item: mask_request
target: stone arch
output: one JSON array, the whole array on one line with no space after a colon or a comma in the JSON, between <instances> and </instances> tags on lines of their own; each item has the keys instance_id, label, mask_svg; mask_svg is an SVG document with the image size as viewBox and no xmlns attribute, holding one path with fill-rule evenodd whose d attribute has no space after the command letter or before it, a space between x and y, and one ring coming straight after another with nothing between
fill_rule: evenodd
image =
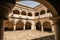
<instances>
[{"instance_id":1,"label":"stone arch","mask_svg":"<svg viewBox=\"0 0 60 40\"><path fill-rule=\"evenodd\" d=\"M48 8L47 10L47 13L51 12Z\"/></svg>"},{"instance_id":2,"label":"stone arch","mask_svg":"<svg viewBox=\"0 0 60 40\"><path fill-rule=\"evenodd\" d=\"M25 15L26 17L26 13L27 12L23 11L22 10L21 15Z\"/></svg>"},{"instance_id":3,"label":"stone arch","mask_svg":"<svg viewBox=\"0 0 60 40\"><path fill-rule=\"evenodd\" d=\"M58 16L58 14L60 10L56 8L60 8L60 6L58 5L60 3L58 2L59 0L34 0L39 2L45 5L47 8L49 8L51 11L54 17ZM7 3L7 5L9 5L9 7L8 6L4 6L8 8L6 11L8 12L3 12L4 14L2 14L3 16L2 16L3 18L1 18L6 20L6 18L9 13L8 13L10 11L11 12L11 10L14 6L13 4L15 4L15 1L9 0L9 1L3 1ZM3 40L3 32L1 32L1 36L0 37L1 39L0 40ZM59 33L57 33L59 36L57 37L58 39L57 40L59 40L60 39L59 36L60 36ZM2 28L2 21L1 21L1 25L0 25L2 29L4 29ZM58 32L60 32L59 30L56 29ZM53 4L55 3L56 5ZM47 6L47 5L49 5ZM56 11L56 10L58 10ZM12 1L12 2L11 1ZM49 2L50 1L50 2ZM2 4L2 3L1 3ZM9 4L10 4L10 5ZM11 6L12 5L12 6ZM1 7L2 8L2 7ZM3 8L4 8L4 7ZM6 8L5 8L6 9ZM7 10L8 10L8 11ZM58 12L58 13L57 12ZM1 30L2 31L2 30Z\"/></svg>"},{"instance_id":4,"label":"stone arch","mask_svg":"<svg viewBox=\"0 0 60 40\"><path fill-rule=\"evenodd\" d=\"M51 2L53 1L45 0L33 0L42 4L48 8L52 13L53 17L58 16L57 10L55 5L53 5L55 4ZM52 2L57 1L55 0ZM47 6L47 5L48 5L49 6Z\"/></svg>"},{"instance_id":5,"label":"stone arch","mask_svg":"<svg viewBox=\"0 0 60 40\"><path fill-rule=\"evenodd\" d=\"M30 12L29 11L28 16L32 16L32 13Z\"/></svg>"},{"instance_id":6,"label":"stone arch","mask_svg":"<svg viewBox=\"0 0 60 40\"><path fill-rule=\"evenodd\" d=\"M22 21L18 21L20 22L17 22L16 26L16 30L23 30L24 24Z\"/></svg>"},{"instance_id":7,"label":"stone arch","mask_svg":"<svg viewBox=\"0 0 60 40\"><path fill-rule=\"evenodd\" d=\"M40 21L36 23L36 30L41 30L41 22Z\"/></svg>"},{"instance_id":8,"label":"stone arch","mask_svg":"<svg viewBox=\"0 0 60 40\"><path fill-rule=\"evenodd\" d=\"M52 12L48 9L47 8L47 13L51 13L52 15Z\"/></svg>"},{"instance_id":9,"label":"stone arch","mask_svg":"<svg viewBox=\"0 0 60 40\"><path fill-rule=\"evenodd\" d=\"M57 16L58 16L56 5L55 6L54 3L56 4L55 1L58 2L55 0L51 1L49 0L33 0L42 4L48 8L52 13L54 17ZM21 0L19 0L19 1L20 1ZM49 6L47 6L47 5L48 5ZM58 7L58 6L57 5L57 7Z\"/></svg>"},{"instance_id":10,"label":"stone arch","mask_svg":"<svg viewBox=\"0 0 60 40\"><path fill-rule=\"evenodd\" d=\"M19 10L13 10L13 14L20 14Z\"/></svg>"},{"instance_id":11,"label":"stone arch","mask_svg":"<svg viewBox=\"0 0 60 40\"><path fill-rule=\"evenodd\" d=\"M39 16L39 12L37 12L36 11L35 16Z\"/></svg>"},{"instance_id":12,"label":"stone arch","mask_svg":"<svg viewBox=\"0 0 60 40\"><path fill-rule=\"evenodd\" d=\"M52 26L51 22L47 21L43 23L43 27L44 31L52 32Z\"/></svg>"},{"instance_id":13,"label":"stone arch","mask_svg":"<svg viewBox=\"0 0 60 40\"><path fill-rule=\"evenodd\" d=\"M52 12L53 17L57 17L60 16L60 6L57 4L59 4L59 0L34 0L38 2L39 2L44 5ZM60 17L56 19L58 20L57 21L55 20L57 23L58 24L55 24L59 26L55 27L55 33L56 37L55 35L55 40L60 40L60 28L59 30L60 26L59 27L60 22L59 24ZM48 5L49 6L47 6L47 5Z\"/></svg>"},{"instance_id":14,"label":"stone arch","mask_svg":"<svg viewBox=\"0 0 60 40\"><path fill-rule=\"evenodd\" d=\"M41 10L40 13L40 15L42 15L46 13L45 10Z\"/></svg>"},{"instance_id":15,"label":"stone arch","mask_svg":"<svg viewBox=\"0 0 60 40\"><path fill-rule=\"evenodd\" d=\"M33 25L29 22L26 22L25 27L26 30L30 30L31 29L31 25Z\"/></svg>"},{"instance_id":16,"label":"stone arch","mask_svg":"<svg viewBox=\"0 0 60 40\"><path fill-rule=\"evenodd\" d=\"M5 31L12 30L13 30L14 23L11 21L6 20L4 23L4 29Z\"/></svg>"}]
</instances>

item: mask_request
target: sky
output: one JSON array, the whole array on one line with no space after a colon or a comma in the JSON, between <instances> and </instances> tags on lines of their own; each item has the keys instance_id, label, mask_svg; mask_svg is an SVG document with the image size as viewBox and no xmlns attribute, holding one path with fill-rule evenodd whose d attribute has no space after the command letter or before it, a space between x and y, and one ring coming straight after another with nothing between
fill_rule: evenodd
<instances>
[{"instance_id":1,"label":"sky","mask_svg":"<svg viewBox=\"0 0 60 40\"><path fill-rule=\"evenodd\" d=\"M35 7L39 5L40 5L40 3L33 1L18 1L20 2L16 2L19 4L30 7L34 8Z\"/></svg>"}]
</instances>

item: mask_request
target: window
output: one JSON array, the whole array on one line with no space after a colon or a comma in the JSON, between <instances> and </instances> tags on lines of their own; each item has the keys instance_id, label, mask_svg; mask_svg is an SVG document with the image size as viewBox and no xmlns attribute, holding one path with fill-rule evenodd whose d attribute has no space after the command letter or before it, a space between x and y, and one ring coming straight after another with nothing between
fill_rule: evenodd
<instances>
[{"instance_id":1,"label":"window","mask_svg":"<svg viewBox=\"0 0 60 40\"><path fill-rule=\"evenodd\" d=\"M47 12L48 13L51 11L48 9Z\"/></svg>"},{"instance_id":2,"label":"window","mask_svg":"<svg viewBox=\"0 0 60 40\"><path fill-rule=\"evenodd\" d=\"M25 15L26 17L26 12L22 11L21 15Z\"/></svg>"},{"instance_id":3,"label":"window","mask_svg":"<svg viewBox=\"0 0 60 40\"><path fill-rule=\"evenodd\" d=\"M28 13L28 16L32 16L32 13Z\"/></svg>"},{"instance_id":4,"label":"window","mask_svg":"<svg viewBox=\"0 0 60 40\"><path fill-rule=\"evenodd\" d=\"M38 11L36 14L35 12L35 16L39 16L39 15Z\"/></svg>"},{"instance_id":5,"label":"window","mask_svg":"<svg viewBox=\"0 0 60 40\"><path fill-rule=\"evenodd\" d=\"M41 15L45 14L45 10L43 10L40 12L40 16Z\"/></svg>"},{"instance_id":6,"label":"window","mask_svg":"<svg viewBox=\"0 0 60 40\"><path fill-rule=\"evenodd\" d=\"M21 13L17 10L13 10L13 14L19 14Z\"/></svg>"},{"instance_id":7,"label":"window","mask_svg":"<svg viewBox=\"0 0 60 40\"><path fill-rule=\"evenodd\" d=\"M48 8L47 13L52 13Z\"/></svg>"}]
</instances>

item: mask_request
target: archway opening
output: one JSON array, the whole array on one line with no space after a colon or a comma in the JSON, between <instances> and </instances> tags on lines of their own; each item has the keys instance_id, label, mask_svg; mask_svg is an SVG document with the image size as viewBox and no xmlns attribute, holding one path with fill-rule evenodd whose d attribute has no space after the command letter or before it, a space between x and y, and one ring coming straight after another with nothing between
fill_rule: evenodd
<instances>
[{"instance_id":1,"label":"archway opening","mask_svg":"<svg viewBox=\"0 0 60 40\"><path fill-rule=\"evenodd\" d=\"M47 10L47 13L51 12L48 8Z\"/></svg>"},{"instance_id":2,"label":"archway opening","mask_svg":"<svg viewBox=\"0 0 60 40\"><path fill-rule=\"evenodd\" d=\"M26 30L31 30L31 23L30 22L26 22L25 27Z\"/></svg>"},{"instance_id":3,"label":"archway opening","mask_svg":"<svg viewBox=\"0 0 60 40\"><path fill-rule=\"evenodd\" d=\"M39 16L39 15L38 11L36 14L35 12L35 16Z\"/></svg>"},{"instance_id":4,"label":"archway opening","mask_svg":"<svg viewBox=\"0 0 60 40\"><path fill-rule=\"evenodd\" d=\"M42 15L46 13L45 10L42 10L40 13L40 15Z\"/></svg>"},{"instance_id":5,"label":"archway opening","mask_svg":"<svg viewBox=\"0 0 60 40\"><path fill-rule=\"evenodd\" d=\"M39 0L39 2L40 2L40 1ZM43 3L44 3L45 2L43 2ZM43 0L42 0L42 1L43 1Z\"/></svg>"},{"instance_id":6,"label":"archway opening","mask_svg":"<svg viewBox=\"0 0 60 40\"><path fill-rule=\"evenodd\" d=\"M38 22L36 24L36 30L41 30L41 24L42 23Z\"/></svg>"},{"instance_id":7,"label":"archway opening","mask_svg":"<svg viewBox=\"0 0 60 40\"><path fill-rule=\"evenodd\" d=\"M32 16L32 12L31 14L29 11L28 16Z\"/></svg>"},{"instance_id":8,"label":"archway opening","mask_svg":"<svg viewBox=\"0 0 60 40\"><path fill-rule=\"evenodd\" d=\"M19 10L13 10L13 14L20 14Z\"/></svg>"},{"instance_id":9,"label":"archway opening","mask_svg":"<svg viewBox=\"0 0 60 40\"><path fill-rule=\"evenodd\" d=\"M12 31L13 29L14 23L10 21L6 21L5 23L4 21L4 31Z\"/></svg>"},{"instance_id":10,"label":"archway opening","mask_svg":"<svg viewBox=\"0 0 60 40\"><path fill-rule=\"evenodd\" d=\"M18 21L20 22L17 22L16 26L16 30L23 30L24 24L22 21Z\"/></svg>"},{"instance_id":11,"label":"archway opening","mask_svg":"<svg viewBox=\"0 0 60 40\"><path fill-rule=\"evenodd\" d=\"M45 22L44 21L43 26L44 31L51 32L52 32L52 26L50 22Z\"/></svg>"},{"instance_id":12,"label":"archway opening","mask_svg":"<svg viewBox=\"0 0 60 40\"><path fill-rule=\"evenodd\" d=\"M26 12L24 11L22 11L21 14L22 15L26 16Z\"/></svg>"}]
</instances>

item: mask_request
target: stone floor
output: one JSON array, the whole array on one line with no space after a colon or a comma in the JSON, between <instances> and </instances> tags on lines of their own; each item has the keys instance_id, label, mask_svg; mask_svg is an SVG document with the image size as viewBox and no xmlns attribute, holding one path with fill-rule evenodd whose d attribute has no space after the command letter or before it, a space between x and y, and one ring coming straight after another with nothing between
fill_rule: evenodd
<instances>
[{"instance_id":1,"label":"stone floor","mask_svg":"<svg viewBox=\"0 0 60 40\"><path fill-rule=\"evenodd\" d=\"M51 35L55 35L53 33L45 32L38 31L34 30L24 30L26 31L22 30L24 31L5 31L4 34L4 40L40 40L41 37L43 39L45 37L47 37ZM48 40L50 40L49 38ZM44 40L45 40L46 39L44 39Z\"/></svg>"}]
</instances>

